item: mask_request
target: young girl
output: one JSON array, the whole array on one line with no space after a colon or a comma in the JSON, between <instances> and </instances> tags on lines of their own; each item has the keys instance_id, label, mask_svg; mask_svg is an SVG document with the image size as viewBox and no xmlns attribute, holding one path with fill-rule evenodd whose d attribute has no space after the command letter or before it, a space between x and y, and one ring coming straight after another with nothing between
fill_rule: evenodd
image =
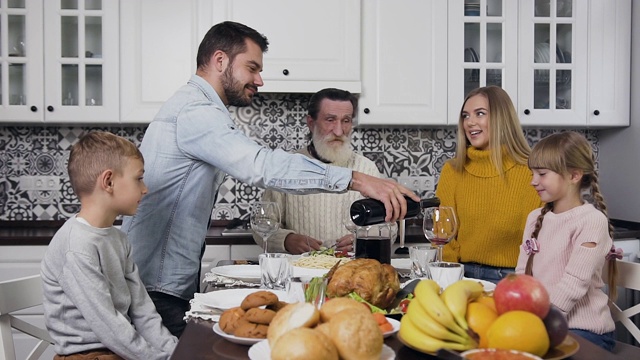
<instances>
[{"instance_id":1,"label":"young girl","mask_svg":"<svg viewBox=\"0 0 640 360\"><path fill-rule=\"evenodd\" d=\"M565 314L571 331L610 351L615 345L613 333L615 326L608 307L608 297L603 291L602 269L607 260L610 267L608 283L611 290L611 296L615 297L615 254L612 247L613 228L608 219L605 202L600 192L595 164L590 145L583 136L575 132L564 132L548 136L535 145L527 162L533 174L531 183L545 205L529 214L516 272L529 274L540 280L548 290L552 303ZM589 192L596 206L582 200L581 191Z\"/></svg>"}]
</instances>

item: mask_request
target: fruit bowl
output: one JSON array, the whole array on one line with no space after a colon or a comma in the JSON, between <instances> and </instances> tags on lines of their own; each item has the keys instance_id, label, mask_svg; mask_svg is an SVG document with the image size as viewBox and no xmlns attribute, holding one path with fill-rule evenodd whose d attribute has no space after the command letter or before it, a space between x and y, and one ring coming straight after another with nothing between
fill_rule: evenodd
<instances>
[{"instance_id":1,"label":"fruit bowl","mask_svg":"<svg viewBox=\"0 0 640 360\"><path fill-rule=\"evenodd\" d=\"M535 355L524 352L514 350L494 349L472 349L464 352L460 354L464 359L475 360L489 360L493 359L508 360L541 360L543 359Z\"/></svg>"}]
</instances>

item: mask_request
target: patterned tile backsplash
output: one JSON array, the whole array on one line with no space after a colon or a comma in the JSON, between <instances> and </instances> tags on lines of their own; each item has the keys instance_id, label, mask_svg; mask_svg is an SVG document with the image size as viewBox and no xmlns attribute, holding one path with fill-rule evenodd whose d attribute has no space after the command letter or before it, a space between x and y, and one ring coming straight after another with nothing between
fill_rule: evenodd
<instances>
[{"instance_id":1,"label":"patterned tile backsplash","mask_svg":"<svg viewBox=\"0 0 640 360\"><path fill-rule=\"evenodd\" d=\"M139 144L144 136L145 127L25 126L0 126L0 221L15 220L65 220L79 210L79 203L70 186L66 169L70 148L80 136L89 131L96 130L110 131ZM401 176L434 176L437 182L443 163L454 155L456 132L455 127L437 128L355 128L352 141L355 149L375 162L382 173L389 178L397 178ZM242 108L232 108L231 112L246 134L264 146L293 151L306 144L305 136L308 132L305 119L308 94L261 94L255 98L251 106ZM251 203L260 198L262 190L228 177L219 191L218 198L212 215L212 219L228 219L245 215ZM525 134L530 144L559 129L526 129ZM597 131L581 131L590 140L597 155L598 145ZM421 195L431 195L432 190Z\"/></svg>"}]
</instances>

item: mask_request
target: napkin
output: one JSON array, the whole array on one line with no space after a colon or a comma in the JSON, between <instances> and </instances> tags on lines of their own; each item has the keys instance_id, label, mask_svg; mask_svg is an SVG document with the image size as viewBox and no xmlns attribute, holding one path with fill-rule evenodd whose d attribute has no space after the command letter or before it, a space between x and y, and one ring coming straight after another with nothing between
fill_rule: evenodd
<instances>
[{"instance_id":1,"label":"napkin","mask_svg":"<svg viewBox=\"0 0 640 360\"><path fill-rule=\"evenodd\" d=\"M213 308L206 306L199 301L199 298L205 294L199 293L194 294L194 298L190 300L190 309L185 313L184 320L187 321L196 318L217 322L219 321L220 316L224 310L220 309Z\"/></svg>"}]
</instances>

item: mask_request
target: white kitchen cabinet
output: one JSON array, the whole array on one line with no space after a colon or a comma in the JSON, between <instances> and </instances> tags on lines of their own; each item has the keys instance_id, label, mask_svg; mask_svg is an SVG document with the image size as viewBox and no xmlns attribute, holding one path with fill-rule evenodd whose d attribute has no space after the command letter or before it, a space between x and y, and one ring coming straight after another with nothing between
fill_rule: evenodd
<instances>
[{"instance_id":1,"label":"white kitchen cabinet","mask_svg":"<svg viewBox=\"0 0 640 360\"><path fill-rule=\"evenodd\" d=\"M360 74L360 17L360 0L272 0L268 1L258 0L213 0L213 24L228 20L242 23L255 29L269 39L269 51L264 55L262 76L265 85L259 90L265 92L315 92L326 87L336 87L358 93L361 89ZM362 1L366 5L369 1Z\"/></svg>"},{"instance_id":2,"label":"white kitchen cabinet","mask_svg":"<svg viewBox=\"0 0 640 360\"><path fill-rule=\"evenodd\" d=\"M489 0L474 1L455 1L449 2L449 14L448 18L449 44L448 50L449 58L448 78L449 84L449 124L458 124L461 106L466 95L471 90L482 86L495 85L502 87L510 96L515 104L517 102L518 86L518 1Z\"/></svg>"},{"instance_id":3,"label":"white kitchen cabinet","mask_svg":"<svg viewBox=\"0 0 640 360\"><path fill-rule=\"evenodd\" d=\"M465 95L473 88L495 84L501 86L508 92L516 106L522 125L527 126L558 127L600 127L623 126L629 124L630 26L630 0L615 1L597 0L590 1L562 0L525 0L516 2L504 0L466 0L462 2L449 2L449 86L450 114L457 114Z\"/></svg>"},{"instance_id":4,"label":"white kitchen cabinet","mask_svg":"<svg viewBox=\"0 0 640 360\"><path fill-rule=\"evenodd\" d=\"M52 1L36 0L4 1L0 3L1 28L0 35L4 46L0 50L0 121L8 122L91 123L102 123L117 122L119 106L118 96L119 52L118 14L119 0Z\"/></svg>"},{"instance_id":5,"label":"white kitchen cabinet","mask_svg":"<svg viewBox=\"0 0 640 360\"><path fill-rule=\"evenodd\" d=\"M588 73L589 85L588 90L587 125L597 127L624 126L630 126L631 33L631 15L632 11L631 0L597 1L591 0L589 4L590 33L589 38L589 62Z\"/></svg>"},{"instance_id":6,"label":"white kitchen cabinet","mask_svg":"<svg viewBox=\"0 0 640 360\"><path fill-rule=\"evenodd\" d=\"M121 123L147 123L151 122L161 106L177 89L185 84L196 70L196 57L199 44L207 30L212 26L211 17L211 5L209 1L201 0L186 0L179 3L173 0L128 0L122 2L120 14L121 47L120 100L121 106L120 113Z\"/></svg>"},{"instance_id":7,"label":"white kitchen cabinet","mask_svg":"<svg viewBox=\"0 0 640 360\"><path fill-rule=\"evenodd\" d=\"M378 125L447 125L447 0L422 1L402 0L368 0L362 2L362 45L363 49L362 70L362 90L359 101L358 123L365 126Z\"/></svg>"},{"instance_id":8,"label":"white kitchen cabinet","mask_svg":"<svg viewBox=\"0 0 640 360\"><path fill-rule=\"evenodd\" d=\"M571 0L536 1L531 0L519 2L519 84L518 111L522 125L553 126L587 126L587 89L590 84L588 77L589 50L588 45L589 32L588 19L589 9L588 2Z\"/></svg>"}]
</instances>

